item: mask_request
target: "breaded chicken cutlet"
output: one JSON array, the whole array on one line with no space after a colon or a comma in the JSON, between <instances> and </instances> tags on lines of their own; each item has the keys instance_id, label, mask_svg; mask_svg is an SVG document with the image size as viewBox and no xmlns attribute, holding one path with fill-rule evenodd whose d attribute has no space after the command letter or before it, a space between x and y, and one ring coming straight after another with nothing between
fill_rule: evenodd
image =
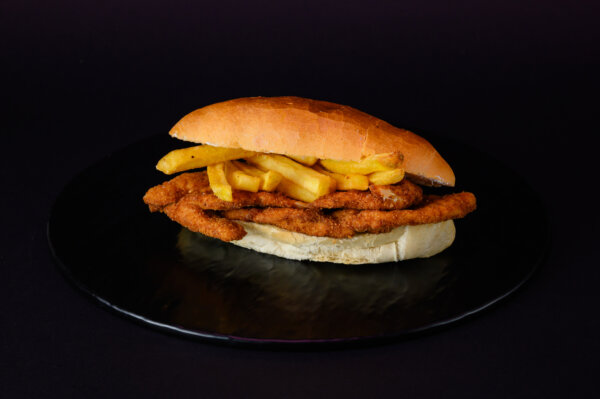
<instances>
[{"instance_id":1,"label":"breaded chicken cutlet","mask_svg":"<svg viewBox=\"0 0 600 399\"><path fill-rule=\"evenodd\" d=\"M311 203L294 200L279 192L251 192L234 190L232 202L224 201L216 197L211 191L206 172L185 173L149 190L143 198L152 212L161 211L175 221L193 231L226 241L239 240L245 236L245 230L233 220L247 221L275 226L313 236L340 238L348 238L360 233L380 233L387 232L398 226L434 223L463 217L476 208L475 197L470 193L461 193L444 196L424 196L421 187L405 179L396 185L379 186L371 185L368 191L337 191L326 195Z\"/></svg>"}]
</instances>

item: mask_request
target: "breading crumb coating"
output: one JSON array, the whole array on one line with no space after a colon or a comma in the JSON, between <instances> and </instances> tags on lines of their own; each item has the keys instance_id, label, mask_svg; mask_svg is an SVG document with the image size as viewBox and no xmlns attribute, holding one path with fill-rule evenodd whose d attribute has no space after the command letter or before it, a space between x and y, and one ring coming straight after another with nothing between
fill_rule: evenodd
<instances>
[{"instance_id":1,"label":"breading crumb coating","mask_svg":"<svg viewBox=\"0 0 600 399\"><path fill-rule=\"evenodd\" d=\"M246 235L245 229L234 220L248 221L272 225L307 235L338 238L348 238L361 233L382 233L390 231L398 226L436 223L451 219L461 218L476 209L476 200L473 194L466 192L442 196L424 195L420 187L406 179L396 185L384 186L370 186L368 191L337 191L326 195L309 204L290 198L281 193L260 191L256 193L234 190L232 202L220 200L211 191L205 171L182 174L149 190L144 197L144 201L153 212L160 211L189 230L226 241L239 240Z\"/></svg>"}]
</instances>

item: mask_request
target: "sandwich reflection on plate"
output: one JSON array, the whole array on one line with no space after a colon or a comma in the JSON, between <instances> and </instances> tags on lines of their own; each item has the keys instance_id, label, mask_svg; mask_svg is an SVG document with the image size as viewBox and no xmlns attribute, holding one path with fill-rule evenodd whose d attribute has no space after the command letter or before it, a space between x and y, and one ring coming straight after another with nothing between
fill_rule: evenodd
<instances>
[{"instance_id":1,"label":"sandwich reflection on plate","mask_svg":"<svg viewBox=\"0 0 600 399\"><path fill-rule=\"evenodd\" d=\"M393 264L370 265L362 267L326 263L293 261L233 246L182 228L177 237L177 246L182 262L162 276L162 283L156 293L161 302L172 304L163 308L173 322L207 332L217 331L221 334L261 339L323 339L361 337L377 335L384 331L394 331L418 324L419 319L429 317L427 310L428 299L435 297L449 282L444 279L449 260L445 255ZM176 304L170 302L169 298L177 298Z\"/></svg>"}]
</instances>

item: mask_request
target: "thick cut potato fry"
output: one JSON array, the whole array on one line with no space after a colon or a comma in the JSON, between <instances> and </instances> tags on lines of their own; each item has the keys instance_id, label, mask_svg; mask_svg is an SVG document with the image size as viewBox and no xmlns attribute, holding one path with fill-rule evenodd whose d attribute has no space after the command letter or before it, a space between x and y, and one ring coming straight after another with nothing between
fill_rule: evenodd
<instances>
[{"instance_id":1,"label":"thick cut potato fry","mask_svg":"<svg viewBox=\"0 0 600 399\"><path fill-rule=\"evenodd\" d=\"M281 155L272 155L261 154L245 159L249 162L256 165L263 169L273 170L279 173L285 178L313 193L319 196L329 193L332 188L333 183L331 178Z\"/></svg>"},{"instance_id":2,"label":"thick cut potato fry","mask_svg":"<svg viewBox=\"0 0 600 399\"><path fill-rule=\"evenodd\" d=\"M218 163L224 162L230 160L242 158L254 155L255 152L238 149L210 146L206 144L198 146L175 150L170 152L162 158L161 158L156 166L158 170L168 175L187 170L199 168Z\"/></svg>"},{"instance_id":3,"label":"thick cut potato fry","mask_svg":"<svg viewBox=\"0 0 600 399\"><path fill-rule=\"evenodd\" d=\"M318 162L326 169L333 172L347 175L356 174L367 175L376 172L399 168L402 164L402 155L395 153L390 153L386 154L379 154L368 157L360 161L342 161L338 160L322 159Z\"/></svg>"},{"instance_id":4,"label":"thick cut potato fry","mask_svg":"<svg viewBox=\"0 0 600 399\"><path fill-rule=\"evenodd\" d=\"M312 166L318 161L318 157L308 156L290 156L288 157L298 162L308 166Z\"/></svg>"},{"instance_id":5,"label":"thick cut potato fry","mask_svg":"<svg viewBox=\"0 0 600 399\"><path fill-rule=\"evenodd\" d=\"M228 183L230 184L233 189L248 191L253 192L257 192L260 186L261 180L259 177L253 176L247 174L241 170L233 163L228 161L229 162L225 162L225 169Z\"/></svg>"},{"instance_id":6,"label":"thick cut potato fry","mask_svg":"<svg viewBox=\"0 0 600 399\"><path fill-rule=\"evenodd\" d=\"M403 169L397 168L399 169L394 169L386 171L376 172L369 175L368 178L370 182L376 185L388 185L395 184L403 180L405 173Z\"/></svg>"},{"instance_id":7,"label":"thick cut potato fry","mask_svg":"<svg viewBox=\"0 0 600 399\"><path fill-rule=\"evenodd\" d=\"M261 189L265 191L273 191L277 188L281 181L282 181L283 177L280 173L273 171L269 171L265 173L264 178L261 182Z\"/></svg>"},{"instance_id":8,"label":"thick cut potato fry","mask_svg":"<svg viewBox=\"0 0 600 399\"><path fill-rule=\"evenodd\" d=\"M348 190L359 190L363 191L368 189L369 184L369 180L367 176L356 174L345 175L327 171L319 165L316 165L312 167L319 172L327 175L331 177L336 180L337 190L347 191Z\"/></svg>"},{"instance_id":9,"label":"thick cut potato fry","mask_svg":"<svg viewBox=\"0 0 600 399\"><path fill-rule=\"evenodd\" d=\"M274 191L283 178L282 175L274 171L269 171L265 172L251 165L233 160L233 164L239 169L245 173L259 178L261 180L259 189L265 191Z\"/></svg>"},{"instance_id":10,"label":"thick cut potato fry","mask_svg":"<svg viewBox=\"0 0 600 399\"><path fill-rule=\"evenodd\" d=\"M305 202L312 202L319 198L317 195L287 179L283 178L277 187L277 191L281 192L291 198L299 200Z\"/></svg>"},{"instance_id":11,"label":"thick cut potato fry","mask_svg":"<svg viewBox=\"0 0 600 399\"><path fill-rule=\"evenodd\" d=\"M251 165L244 162L238 161L232 161L232 164L238 169L252 176L258 177L261 178L265 173L265 172Z\"/></svg>"},{"instance_id":12,"label":"thick cut potato fry","mask_svg":"<svg viewBox=\"0 0 600 399\"><path fill-rule=\"evenodd\" d=\"M207 172L209 180L209 184L213 192L218 198L222 200L231 202L233 200L232 195L232 189L231 185L227 181L225 163L219 163L217 164L207 166Z\"/></svg>"},{"instance_id":13,"label":"thick cut potato fry","mask_svg":"<svg viewBox=\"0 0 600 399\"><path fill-rule=\"evenodd\" d=\"M329 176L328 176L330 180L330 184L329 193L335 192L337 189L337 182L333 177Z\"/></svg>"}]
</instances>

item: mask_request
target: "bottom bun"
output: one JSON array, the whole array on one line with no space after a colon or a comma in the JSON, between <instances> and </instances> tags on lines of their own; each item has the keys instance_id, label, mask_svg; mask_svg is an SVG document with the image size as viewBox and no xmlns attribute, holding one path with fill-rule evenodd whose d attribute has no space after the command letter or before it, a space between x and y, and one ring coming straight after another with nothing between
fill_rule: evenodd
<instances>
[{"instance_id":1,"label":"bottom bun","mask_svg":"<svg viewBox=\"0 0 600 399\"><path fill-rule=\"evenodd\" d=\"M362 234L346 239L339 239L327 237L316 237L290 231L269 225L238 221L244 228L247 233L243 239L230 242L239 246L260 252L270 254L289 259L352 264L380 263L398 261L415 258L423 258L430 257L442 251L451 245L455 237L455 227L452 219L440 223L398 227L388 233L376 234Z\"/></svg>"}]
</instances>

